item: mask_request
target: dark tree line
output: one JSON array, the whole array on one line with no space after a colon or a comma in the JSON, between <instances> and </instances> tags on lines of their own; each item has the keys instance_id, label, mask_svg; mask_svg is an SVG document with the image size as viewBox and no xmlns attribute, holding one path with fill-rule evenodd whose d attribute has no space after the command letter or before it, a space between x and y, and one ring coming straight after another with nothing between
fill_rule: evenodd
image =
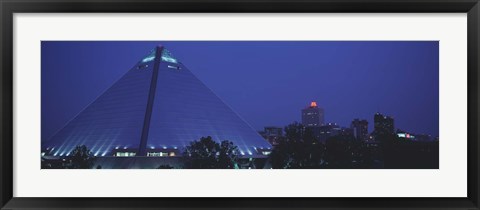
<instances>
[{"instance_id":1,"label":"dark tree line","mask_svg":"<svg viewBox=\"0 0 480 210\"><path fill-rule=\"evenodd\" d=\"M381 168L425 168L438 168L439 164L438 142L415 142L400 139L393 134L378 135L378 144L370 145L365 142L355 139L352 135L342 134L330 137L324 143L317 140L312 130L298 123L294 123L285 127L285 136L277 141L279 145L275 145L270 155L269 160L272 168L279 169L316 169L320 168L331 169ZM241 162L238 148L231 141L225 140L219 143L208 136L192 142L184 149L181 159L184 164L184 168L193 169L230 169L241 168ZM55 162L42 161L42 168L89 169L94 167L96 159L90 150L83 144L75 148L70 155ZM156 169L171 169L175 167L168 165L160 165ZM96 169L102 169L98 165Z\"/></svg>"},{"instance_id":2,"label":"dark tree line","mask_svg":"<svg viewBox=\"0 0 480 210\"><path fill-rule=\"evenodd\" d=\"M325 162L324 168L372 168L374 159L373 154L373 149L367 147L367 145L363 142L355 140L352 136L335 136L326 140L325 147L326 147Z\"/></svg>"},{"instance_id":3,"label":"dark tree line","mask_svg":"<svg viewBox=\"0 0 480 210\"><path fill-rule=\"evenodd\" d=\"M285 127L285 138L278 141L271 154L270 159L273 168L280 169L300 169L323 168L327 169L384 168L438 168L438 142L416 142L400 139L393 134L377 136L378 144L371 144L355 139L352 135L344 134L340 134L329 138L324 142L318 141L310 128L306 127L298 123L294 123Z\"/></svg>"},{"instance_id":4,"label":"dark tree line","mask_svg":"<svg viewBox=\"0 0 480 210\"><path fill-rule=\"evenodd\" d=\"M182 159L184 163L184 168L193 169L231 169L238 168L238 159L239 151L233 142L226 140L219 143L213 141L211 137L208 136L192 142L186 147L183 153ZM96 158L88 148L84 145L79 145L72 151L70 156L52 160L42 160L42 169L89 169L93 168L96 160ZM173 169L174 167L168 164L158 165L157 169ZM100 169L102 168L99 164L95 169Z\"/></svg>"},{"instance_id":5,"label":"dark tree line","mask_svg":"<svg viewBox=\"0 0 480 210\"><path fill-rule=\"evenodd\" d=\"M91 169L94 165L96 158L88 148L84 145L77 145L71 153L71 155L55 161L48 161L42 160L42 169ZM101 166L97 166L96 169L101 169Z\"/></svg>"},{"instance_id":6,"label":"dark tree line","mask_svg":"<svg viewBox=\"0 0 480 210\"><path fill-rule=\"evenodd\" d=\"M219 143L213 141L211 137L207 136L208 137L202 137L200 140L191 142L189 146L186 147L183 154L184 164L185 168L194 169L231 169L238 168L237 164L239 151L235 145L231 142L226 140Z\"/></svg>"},{"instance_id":7,"label":"dark tree line","mask_svg":"<svg viewBox=\"0 0 480 210\"><path fill-rule=\"evenodd\" d=\"M322 158L325 151L324 145L321 144L316 141L312 131L308 129L304 129L303 125L296 123L289 125L284 129L286 134L284 139L279 139L279 144L275 146L271 154L271 163L273 168L318 168L322 163Z\"/></svg>"}]
</instances>

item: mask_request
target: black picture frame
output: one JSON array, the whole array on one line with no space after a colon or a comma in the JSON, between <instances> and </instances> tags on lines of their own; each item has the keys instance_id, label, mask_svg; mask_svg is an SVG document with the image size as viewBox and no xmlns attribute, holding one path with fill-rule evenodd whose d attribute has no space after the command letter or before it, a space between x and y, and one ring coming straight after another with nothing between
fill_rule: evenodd
<instances>
[{"instance_id":1,"label":"black picture frame","mask_svg":"<svg viewBox=\"0 0 480 210\"><path fill-rule=\"evenodd\" d=\"M271 209L275 208L290 209L305 209L310 208L321 209L346 209L357 208L370 209L374 208L421 209L479 209L479 146L478 141L479 133L478 124L479 114L478 109L479 79L479 22L480 5L478 0L338 0L258 0L254 1L240 0L223 1L219 0L94 0L87 1L73 0L0 0L1 16L1 41L0 45L1 51L0 64L1 62L0 87L1 108L0 179L0 206L4 209L166 209ZM232 13L260 12L273 13L285 12L306 13L326 12L331 13L420 13L468 13L468 161L468 196L464 198L321 198L40 198L13 197L13 130L13 59L13 13L85 13L152 13L156 12L175 13L227 12Z\"/></svg>"}]
</instances>

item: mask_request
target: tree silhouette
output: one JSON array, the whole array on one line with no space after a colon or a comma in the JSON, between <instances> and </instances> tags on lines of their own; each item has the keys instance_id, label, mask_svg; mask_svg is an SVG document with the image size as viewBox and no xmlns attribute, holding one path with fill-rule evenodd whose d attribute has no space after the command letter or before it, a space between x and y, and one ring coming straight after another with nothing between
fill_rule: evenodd
<instances>
[{"instance_id":1,"label":"tree silhouette","mask_svg":"<svg viewBox=\"0 0 480 210\"><path fill-rule=\"evenodd\" d=\"M237 156L239 152L236 146L231 142L226 140L221 142L220 144L212 140L213 139L209 136L205 137L201 137L199 141L195 141L191 142L189 146L186 147L183 156L185 163L185 168L198 169L233 169L237 163Z\"/></svg>"},{"instance_id":2,"label":"tree silhouette","mask_svg":"<svg viewBox=\"0 0 480 210\"><path fill-rule=\"evenodd\" d=\"M380 129L374 132L375 142L368 142L360 141L354 137L351 133L345 132L341 132L334 136L329 137L324 144L318 141L315 137L311 128L295 122L285 127L285 139L280 139L270 155L270 161L272 168L283 169L327 168L334 169L380 168L399 169L414 169L418 168L427 169L439 167L439 162L438 141L434 142L418 142L399 137L389 131L384 131Z\"/></svg>"},{"instance_id":3,"label":"tree silhouette","mask_svg":"<svg viewBox=\"0 0 480 210\"><path fill-rule=\"evenodd\" d=\"M353 159L353 150L352 145L350 141L339 136L335 136L328 139L327 140L325 145L326 149L325 159L327 168L351 168Z\"/></svg>"},{"instance_id":4,"label":"tree silhouette","mask_svg":"<svg viewBox=\"0 0 480 210\"><path fill-rule=\"evenodd\" d=\"M286 139L282 139L276 142L279 143L275 146L270 155L270 159L272 167L272 168L276 169L280 169L289 168L291 161L290 153L290 149L288 143Z\"/></svg>"},{"instance_id":5,"label":"tree silhouette","mask_svg":"<svg viewBox=\"0 0 480 210\"><path fill-rule=\"evenodd\" d=\"M217 167L219 168L234 169L237 162L238 158L239 157L235 154L238 154L238 150L236 146L232 142L228 141L222 141L220 144L220 149L219 153L217 157Z\"/></svg>"},{"instance_id":6,"label":"tree silhouette","mask_svg":"<svg viewBox=\"0 0 480 210\"><path fill-rule=\"evenodd\" d=\"M280 140L278 145L276 145L271 154L270 159L273 168L320 168L322 164L322 160L324 152L324 145L319 142L315 137L311 128L306 127L296 122L285 127L286 139L284 140Z\"/></svg>"},{"instance_id":7,"label":"tree silhouette","mask_svg":"<svg viewBox=\"0 0 480 210\"><path fill-rule=\"evenodd\" d=\"M383 147L383 152L384 168L393 169L435 169L439 168L439 146L438 142L417 142L397 137L394 141L389 144L385 144Z\"/></svg>"},{"instance_id":8,"label":"tree silhouette","mask_svg":"<svg viewBox=\"0 0 480 210\"><path fill-rule=\"evenodd\" d=\"M96 158L92 155L91 151L84 145L80 145L75 147L75 148L71 153L72 155L68 158L69 164L68 168L75 169L89 169L93 167Z\"/></svg>"}]
</instances>

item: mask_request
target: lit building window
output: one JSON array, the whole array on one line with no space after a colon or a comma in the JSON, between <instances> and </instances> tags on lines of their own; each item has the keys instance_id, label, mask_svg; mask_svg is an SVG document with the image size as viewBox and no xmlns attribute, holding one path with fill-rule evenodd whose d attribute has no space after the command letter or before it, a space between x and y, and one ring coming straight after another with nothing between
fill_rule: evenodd
<instances>
[{"instance_id":1,"label":"lit building window","mask_svg":"<svg viewBox=\"0 0 480 210\"><path fill-rule=\"evenodd\" d=\"M177 66L168 65L168 69L169 68L180 70L181 68Z\"/></svg>"},{"instance_id":2,"label":"lit building window","mask_svg":"<svg viewBox=\"0 0 480 210\"><path fill-rule=\"evenodd\" d=\"M118 157L131 157L136 156L136 153L132 152L117 152L116 155Z\"/></svg>"},{"instance_id":3,"label":"lit building window","mask_svg":"<svg viewBox=\"0 0 480 210\"><path fill-rule=\"evenodd\" d=\"M147 156L154 157L165 157L169 156L169 153L167 152L149 152L148 151ZM171 153L175 154L172 152L171 152ZM170 156L172 156L171 154Z\"/></svg>"}]
</instances>

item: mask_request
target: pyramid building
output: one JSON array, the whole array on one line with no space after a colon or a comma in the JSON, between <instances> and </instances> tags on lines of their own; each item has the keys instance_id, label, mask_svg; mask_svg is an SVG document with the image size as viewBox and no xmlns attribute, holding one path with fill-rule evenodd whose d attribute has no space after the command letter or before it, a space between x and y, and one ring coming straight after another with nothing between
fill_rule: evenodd
<instances>
[{"instance_id":1,"label":"pyramid building","mask_svg":"<svg viewBox=\"0 0 480 210\"><path fill-rule=\"evenodd\" d=\"M219 142L225 140L232 141L238 148L242 157L256 157L264 155L270 150L271 145L196 77L164 47L159 45L102 94L49 139L42 142L42 152L47 156L68 156L77 145L86 145L95 156L104 157L115 156L119 157L146 156L180 156L184 148L192 142L206 136L211 136L213 140Z\"/></svg>"}]
</instances>

